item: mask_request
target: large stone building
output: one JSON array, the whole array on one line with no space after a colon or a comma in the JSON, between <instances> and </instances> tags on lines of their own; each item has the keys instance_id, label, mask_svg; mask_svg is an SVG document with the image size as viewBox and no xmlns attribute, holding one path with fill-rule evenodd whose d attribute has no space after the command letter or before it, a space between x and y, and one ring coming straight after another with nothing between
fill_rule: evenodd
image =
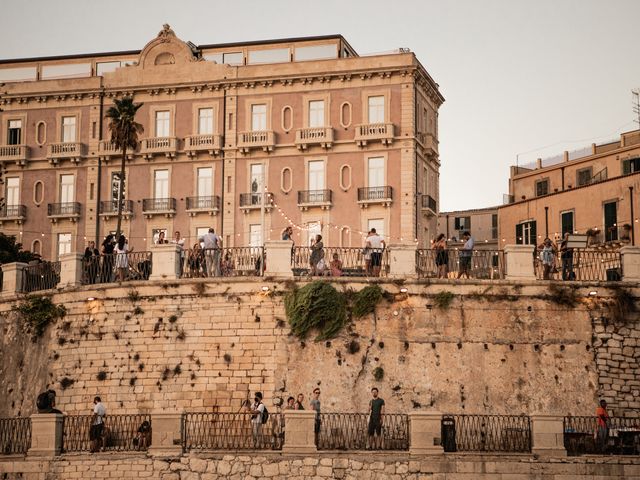
<instances>
[{"instance_id":1,"label":"large stone building","mask_svg":"<svg viewBox=\"0 0 640 480\"><path fill-rule=\"evenodd\" d=\"M167 25L143 50L0 61L0 162L3 168L5 205L0 214L3 232L16 235L25 246L53 260L63 253L82 250L86 242L115 230L120 157L111 144L105 114L114 99L127 95L144 104L136 118L144 127L139 149L128 156L124 230L137 250L146 249L161 230L171 237L178 229L191 245L206 228L213 226L228 246L263 244L263 239L277 239L285 225L294 224L297 244L305 244L310 236L322 232L327 246L362 246L361 233L373 227L386 236L388 243L417 242L425 246L435 233L438 201L438 109L444 100L437 85L414 55L405 49L360 58L341 35L218 45L197 45L179 40ZM262 221L261 192L267 192L266 212Z\"/></svg>"}]
</instances>

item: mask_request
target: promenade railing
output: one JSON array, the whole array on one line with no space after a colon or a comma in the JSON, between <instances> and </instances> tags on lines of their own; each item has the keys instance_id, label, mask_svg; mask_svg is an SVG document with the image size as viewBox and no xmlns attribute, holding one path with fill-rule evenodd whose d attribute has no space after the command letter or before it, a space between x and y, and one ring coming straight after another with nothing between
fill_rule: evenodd
<instances>
[{"instance_id":1,"label":"promenade railing","mask_svg":"<svg viewBox=\"0 0 640 480\"><path fill-rule=\"evenodd\" d=\"M119 280L118 271L121 267L125 269L125 280L148 280L152 270L152 253L147 251L140 252L118 253L96 256L84 257L82 261L83 272L82 281L83 284L102 284L115 282Z\"/></svg>"},{"instance_id":2,"label":"promenade railing","mask_svg":"<svg viewBox=\"0 0 640 480\"><path fill-rule=\"evenodd\" d=\"M31 419L28 417L5 417L0 419L0 455L21 454L26 454L31 444Z\"/></svg>"},{"instance_id":3,"label":"promenade railing","mask_svg":"<svg viewBox=\"0 0 640 480\"><path fill-rule=\"evenodd\" d=\"M609 419L604 429L596 416L566 416L563 420L564 444L567 454L573 456L587 454L625 454L636 455L640 454L640 418L628 418L614 417Z\"/></svg>"},{"instance_id":4,"label":"promenade railing","mask_svg":"<svg viewBox=\"0 0 640 480\"><path fill-rule=\"evenodd\" d=\"M265 261L264 247L249 247L238 247L203 249L199 248L193 249L185 249L182 253L181 262L182 260L181 278L218 277L251 276L262 276L261 262Z\"/></svg>"},{"instance_id":5,"label":"promenade railing","mask_svg":"<svg viewBox=\"0 0 640 480\"><path fill-rule=\"evenodd\" d=\"M470 278L496 280L505 278L505 259L503 250L472 250L469 255L467 251L456 249L439 250L431 249L416 249L416 272L419 278L439 278L452 279L457 278L460 272L468 272Z\"/></svg>"},{"instance_id":6,"label":"promenade railing","mask_svg":"<svg viewBox=\"0 0 640 480\"><path fill-rule=\"evenodd\" d=\"M24 293L28 293L32 292L52 289L56 287L60 281L61 264L59 262L43 262L25 267L23 271L21 290Z\"/></svg>"},{"instance_id":7,"label":"promenade railing","mask_svg":"<svg viewBox=\"0 0 640 480\"><path fill-rule=\"evenodd\" d=\"M104 429L97 446L106 451L127 451L146 450L150 444L151 436L149 432L147 441L136 441L139 437L138 430L142 425L144 421L148 421L152 429L151 415L145 414L132 414L112 415L105 415ZM90 451L92 447L91 434L91 428L93 420L93 415L71 415L63 417L63 428L62 451L66 453Z\"/></svg>"},{"instance_id":8,"label":"promenade railing","mask_svg":"<svg viewBox=\"0 0 640 480\"><path fill-rule=\"evenodd\" d=\"M405 414L385 413L380 423L372 422L369 414L361 413L321 413L319 419L319 432L317 436L317 449L322 450L376 450L399 451L408 450L410 445L409 431L409 417Z\"/></svg>"},{"instance_id":9,"label":"promenade railing","mask_svg":"<svg viewBox=\"0 0 640 480\"><path fill-rule=\"evenodd\" d=\"M442 423L441 441L445 452L497 452L526 453L531 452L532 443L531 432L531 421L529 416L497 415L452 415L448 414L443 416Z\"/></svg>"},{"instance_id":10,"label":"promenade railing","mask_svg":"<svg viewBox=\"0 0 640 480\"><path fill-rule=\"evenodd\" d=\"M312 250L308 247L294 247L292 251L292 268L294 276L316 275L321 276L331 276L331 264L336 254L340 266L341 276L354 277L388 276L389 268L389 254L388 249L373 249L346 247L323 247L321 254L317 254L312 260ZM318 266L319 260L323 260L323 269ZM375 264L379 261L380 265L374 270Z\"/></svg>"},{"instance_id":11,"label":"promenade railing","mask_svg":"<svg viewBox=\"0 0 640 480\"><path fill-rule=\"evenodd\" d=\"M561 252L554 254L553 262L549 269L548 279L557 280L598 281L617 281L621 280L621 255L619 251L611 250L606 250L574 248L571 253L572 254L563 260ZM541 257L539 249L533 260L537 278L540 279L545 279L545 269Z\"/></svg>"}]
</instances>

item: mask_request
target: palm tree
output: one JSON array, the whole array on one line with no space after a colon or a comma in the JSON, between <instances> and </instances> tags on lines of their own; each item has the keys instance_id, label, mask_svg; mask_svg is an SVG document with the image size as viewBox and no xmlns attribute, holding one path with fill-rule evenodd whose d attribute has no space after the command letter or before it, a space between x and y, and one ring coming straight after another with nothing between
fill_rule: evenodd
<instances>
[{"instance_id":1,"label":"palm tree","mask_svg":"<svg viewBox=\"0 0 640 480\"><path fill-rule=\"evenodd\" d=\"M138 144L138 135L144 131L143 126L135 121L135 116L142 103L135 104L132 97L124 97L121 99L114 99L114 105L108 109L106 116L110 121L108 126L111 134L111 141L116 147L122 151L122 155L119 184L116 238L121 234L122 212L124 199L125 177L125 164L126 154L128 149L135 150Z\"/></svg>"}]
</instances>

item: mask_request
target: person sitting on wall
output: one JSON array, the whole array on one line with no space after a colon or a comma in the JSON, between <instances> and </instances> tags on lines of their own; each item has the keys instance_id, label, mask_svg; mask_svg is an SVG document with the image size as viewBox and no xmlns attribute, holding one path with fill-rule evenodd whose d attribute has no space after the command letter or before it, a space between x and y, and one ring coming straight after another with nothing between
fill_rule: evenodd
<instances>
[{"instance_id":1,"label":"person sitting on wall","mask_svg":"<svg viewBox=\"0 0 640 480\"><path fill-rule=\"evenodd\" d=\"M343 264L339 257L338 253L334 253L333 258L330 263L330 270L331 276L333 276L337 277L342 276L343 272Z\"/></svg>"},{"instance_id":2,"label":"person sitting on wall","mask_svg":"<svg viewBox=\"0 0 640 480\"><path fill-rule=\"evenodd\" d=\"M151 425L149 421L145 419L140 426L137 431L136 437L133 439L133 443L137 450L146 450L151 442Z\"/></svg>"}]
</instances>

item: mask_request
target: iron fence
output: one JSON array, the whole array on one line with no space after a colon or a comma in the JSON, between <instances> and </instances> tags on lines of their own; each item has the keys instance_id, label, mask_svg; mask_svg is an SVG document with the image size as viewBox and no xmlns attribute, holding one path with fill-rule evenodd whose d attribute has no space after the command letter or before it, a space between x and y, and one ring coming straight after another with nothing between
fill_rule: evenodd
<instances>
[{"instance_id":1,"label":"iron fence","mask_svg":"<svg viewBox=\"0 0 640 480\"><path fill-rule=\"evenodd\" d=\"M281 450L283 444L285 427L283 414L271 412L265 424L251 413L185 413L183 416L182 439L184 451L199 450L254 450L258 449Z\"/></svg>"},{"instance_id":2,"label":"iron fence","mask_svg":"<svg viewBox=\"0 0 640 480\"><path fill-rule=\"evenodd\" d=\"M147 199L143 199L143 212L170 212L176 210L177 200L174 198L149 198Z\"/></svg>"},{"instance_id":3,"label":"iron fence","mask_svg":"<svg viewBox=\"0 0 640 480\"><path fill-rule=\"evenodd\" d=\"M466 251L455 249L439 250L429 249L416 249L416 272L419 278L458 278L458 274L468 272L470 278L495 280L505 278L505 267L504 252L500 250L473 250L469 256Z\"/></svg>"},{"instance_id":4,"label":"iron fence","mask_svg":"<svg viewBox=\"0 0 640 480\"><path fill-rule=\"evenodd\" d=\"M358 201L366 201L385 200L392 199L393 189L391 186L378 186L376 187L366 187L358 188Z\"/></svg>"},{"instance_id":5,"label":"iron fence","mask_svg":"<svg viewBox=\"0 0 640 480\"><path fill-rule=\"evenodd\" d=\"M48 216L53 216L76 215L80 215L81 211L81 204L78 202L68 202L64 203L56 203L48 204Z\"/></svg>"},{"instance_id":6,"label":"iron fence","mask_svg":"<svg viewBox=\"0 0 640 480\"><path fill-rule=\"evenodd\" d=\"M202 196L186 197L186 209L189 210L205 209L208 210L219 210L221 201L220 196Z\"/></svg>"},{"instance_id":7,"label":"iron fence","mask_svg":"<svg viewBox=\"0 0 640 480\"><path fill-rule=\"evenodd\" d=\"M27 417L13 417L11 418L0 418L0 454L8 455L13 454L26 454L31 444L31 419Z\"/></svg>"},{"instance_id":8,"label":"iron fence","mask_svg":"<svg viewBox=\"0 0 640 480\"><path fill-rule=\"evenodd\" d=\"M182 260L182 278L188 278L209 277L258 276L262 275L261 263L265 258L264 247L231 247L207 249L197 248L184 250Z\"/></svg>"},{"instance_id":9,"label":"iron fence","mask_svg":"<svg viewBox=\"0 0 640 480\"><path fill-rule=\"evenodd\" d=\"M424 194L426 195L422 195L422 209L428 209L434 212L434 213L437 212L437 204L435 199L429 195Z\"/></svg>"},{"instance_id":10,"label":"iron fence","mask_svg":"<svg viewBox=\"0 0 640 480\"><path fill-rule=\"evenodd\" d=\"M108 451L123 451L146 450L151 442L151 430L148 431L146 439L142 441L139 431L144 421L148 421L151 429L151 415L145 414L126 414L122 415L108 415L104 417L104 427L99 443L102 449ZM63 417L63 428L62 451L66 453L88 451L92 450L91 430L93 415L71 415Z\"/></svg>"},{"instance_id":11,"label":"iron fence","mask_svg":"<svg viewBox=\"0 0 640 480\"><path fill-rule=\"evenodd\" d=\"M100 201L99 214L117 214L118 210L119 202L116 200L110 200L106 201ZM133 212L133 205L134 205L132 200L123 200L122 207L122 211L125 213L129 213Z\"/></svg>"},{"instance_id":12,"label":"iron fence","mask_svg":"<svg viewBox=\"0 0 640 480\"><path fill-rule=\"evenodd\" d=\"M253 207L260 208L262 204L261 205L261 193L240 193L239 206L247 208L248 207ZM264 196L264 202L265 208L273 206L273 193L269 192L262 193Z\"/></svg>"},{"instance_id":13,"label":"iron fence","mask_svg":"<svg viewBox=\"0 0 640 480\"><path fill-rule=\"evenodd\" d=\"M321 413L319 419L319 431L316 438L317 448L321 450L409 450L409 420L407 414L384 414L380 422L372 421L370 414L358 413Z\"/></svg>"},{"instance_id":14,"label":"iron fence","mask_svg":"<svg viewBox=\"0 0 640 480\"><path fill-rule=\"evenodd\" d=\"M5 205L0 208L0 218L9 218L22 217L26 217L27 206L23 205Z\"/></svg>"},{"instance_id":15,"label":"iron fence","mask_svg":"<svg viewBox=\"0 0 640 480\"><path fill-rule=\"evenodd\" d=\"M531 424L530 417L526 416L500 415L445 415L442 419L441 441L445 452L500 452L523 453L531 452Z\"/></svg>"},{"instance_id":16,"label":"iron fence","mask_svg":"<svg viewBox=\"0 0 640 480\"><path fill-rule=\"evenodd\" d=\"M56 287L60 280L61 265L59 261L57 262L44 262L33 265L30 265L24 268L22 276L21 292L26 293L52 289Z\"/></svg>"},{"instance_id":17,"label":"iron fence","mask_svg":"<svg viewBox=\"0 0 640 480\"><path fill-rule=\"evenodd\" d=\"M588 281L617 281L621 280L621 256L619 251L573 248L569 257L563 259L561 253L555 254L552 263L549 268L547 278L545 278L545 269L540 257L540 252L536 250L536 255L534 258L534 266L536 273L537 279L565 280Z\"/></svg>"},{"instance_id":18,"label":"iron fence","mask_svg":"<svg viewBox=\"0 0 640 480\"><path fill-rule=\"evenodd\" d=\"M83 269L82 284L101 284L114 282L118 280L118 268L125 268L125 273L124 280L148 280L152 270L152 253L144 251L142 252L118 253L96 256L84 257L82 261Z\"/></svg>"},{"instance_id":19,"label":"iron fence","mask_svg":"<svg viewBox=\"0 0 640 480\"><path fill-rule=\"evenodd\" d=\"M388 249L375 249L344 247L324 247L318 257L314 257L315 266L311 261L312 250L307 247L293 247L292 252L292 269L295 276L315 275L324 276L344 276L353 277L386 276L389 270L389 258ZM374 271L375 262L380 262L379 268ZM320 258L324 260L322 265L318 265Z\"/></svg>"},{"instance_id":20,"label":"iron fence","mask_svg":"<svg viewBox=\"0 0 640 480\"><path fill-rule=\"evenodd\" d=\"M597 454L640 454L640 418L610 418L605 430L599 430L598 418L594 416L568 416L563 418L564 445L568 455Z\"/></svg>"},{"instance_id":21,"label":"iron fence","mask_svg":"<svg viewBox=\"0 0 640 480\"><path fill-rule=\"evenodd\" d=\"M319 190L310 190L298 191L298 204L328 203L332 202L332 190L326 189Z\"/></svg>"}]
</instances>

